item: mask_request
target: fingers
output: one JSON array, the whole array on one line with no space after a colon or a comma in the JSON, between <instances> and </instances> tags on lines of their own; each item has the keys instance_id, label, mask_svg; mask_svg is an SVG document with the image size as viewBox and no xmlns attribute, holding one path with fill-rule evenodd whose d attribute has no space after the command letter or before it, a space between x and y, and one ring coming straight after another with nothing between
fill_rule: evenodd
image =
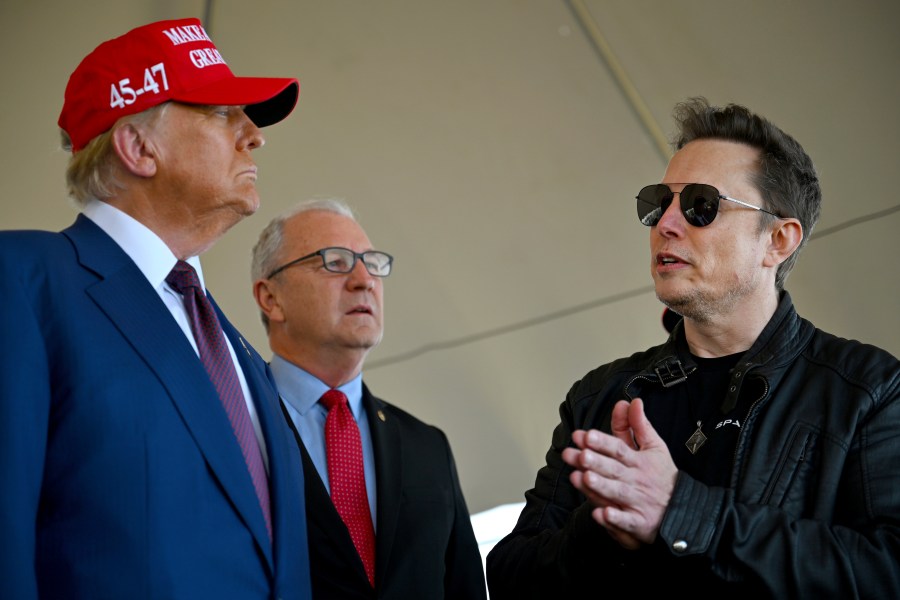
<instances>
[{"instance_id":1,"label":"fingers","mask_svg":"<svg viewBox=\"0 0 900 600\"><path fill-rule=\"evenodd\" d=\"M610 535L624 548L637 548L643 543L650 543L654 540L673 491L678 471L666 446L647 418L642 400L637 398L631 401L618 401L611 412L609 434L594 429L573 431L572 438L574 447L566 448L562 454L563 460L574 470L570 475L571 484L595 507L592 514L594 520L609 531Z\"/></svg>"},{"instance_id":2,"label":"fingers","mask_svg":"<svg viewBox=\"0 0 900 600\"><path fill-rule=\"evenodd\" d=\"M620 400L614 405L611 415L610 427L612 435L628 448L632 450L640 450L641 444L636 437L635 426L640 425L645 437L652 438L655 432L644 414L643 403L640 398L636 398L630 402L626 400ZM578 430L573 433L573 441L578 447L583 449L591 447L591 443L598 443L594 435L582 430ZM597 447L592 449L600 451Z\"/></svg>"},{"instance_id":3,"label":"fingers","mask_svg":"<svg viewBox=\"0 0 900 600\"><path fill-rule=\"evenodd\" d=\"M562 453L562 460L574 470L569 476L572 484L596 506L607 506L616 498L628 493L623 482L627 468L635 462L637 450L618 438L596 430L577 430L571 435L575 446L564 449Z\"/></svg>"},{"instance_id":4,"label":"fingers","mask_svg":"<svg viewBox=\"0 0 900 600\"><path fill-rule=\"evenodd\" d=\"M573 468L573 476L578 478L577 484L574 480L572 484L579 488L584 494L585 490L581 487L589 489L593 481L598 479L597 475L607 478L615 479L622 469L618 462L588 448L581 450L574 448L565 448L562 454L563 461ZM586 475L589 481L582 481Z\"/></svg>"},{"instance_id":5,"label":"fingers","mask_svg":"<svg viewBox=\"0 0 900 600\"><path fill-rule=\"evenodd\" d=\"M610 427L612 436L619 440L627 447L632 450L639 450L645 446L657 447L664 443L646 417L642 398L635 398L631 401L621 400L614 405L611 415ZM573 440L579 448L593 447L588 440L596 440L593 436L582 430L573 433ZM598 451L602 451L597 448L591 448Z\"/></svg>"},{"instance_id":6,"label":"fingers","mask_svg":"<svg viewBox=\"0 0 900 600\"><path fill-rule=\"evenodd\" d=\"M636 550L640 548L642 544L641 540L630 533L616 526L610 518L622 512L614 507L603 507L592 510L592 516L597 523L604 527L610 536L625 549L632 550Z\"/></svg>"},{"instance_id":7,"label":"fingers","mask_svg":"<svg viewBox=\"0 0 900 600\"><path fill-rule=\"evenodd\" d=\"M586 431L581 429L573 431L572 436L573 443L579 448L582 449L585 447L585 441Z\"/></svg>"},{"instance_id":8,"label":"fingers","mask_svg":"<svg viewBox=\"0 0 900 600\"><path fill-rule=\"evenodd\" d=\"M576 470L569 474L570 481L575 489L581 492L587 500L595 509L592 515L595 520L602 525L606 526L602 520L598 520L603 513L596 513L597 510L604 509L612 506L609 500L596 494L591 487L587 485L585 477L586 473L581 471ZM621 508L617 506L613 508Z\"/></svg>"},{"instance_id":9,"label":"fingers","mask_svg":"<svg viewBox=\"0 0 900 600\"><path fill-rule=\"evenodd\" d=\"M610 503L609 495L607 494L609 478L589 470L574 469L569 475L569 480L575 488L596 506L608 506Z\"/></svg>"},{"instance_id":10,"label":"fingers","mask_svg":"<svg viewBox=\"0 0 900 600\"><path fill-rule=\"evenodd\" d=\"M565 448L562 454L563 460L573 469L569 476L570 482L580 492L596 507L606 506L610 504L610 482L615 483L621 476L624 469L618 462L590 449ZM576 437L582 442L586 441L590 432L580 431ZM621 443L611 436L605 436L617 445ZM593 430L589 435L600 434Z\"/></svg>"},{"instance_id":11,"label":"fingers","mask_svg":"<svg viewBox=\"0 0 900 600\"><path fill-rule=\"evenodd\" d=\"M619 505L623 502L630 502L632 484L628 479L626 470L619 464L604 458L601 462L602 466L589 470L582 471L580 492L594 499L593 503L597 506Z\"/></svg>"},{"instance_id":12,"label":"fingers","mask_svg":"<svg viewBox=\"0 0 900 600\"><path fill-rule=\"evenodd\" d=\"M568 476L573 486L587 498L590 503L596 507L603 507L615 504L622 498L629 494L626 469L619 461L589 449L580 450L573 448L566 448L563 453L563 460L574 469ZM615 444L622 445L619 441L611 436L605 436ZM590 432L596 434L600 432Z\"/></svg>"},{"instance_id":13,"label":"fingers","mask_svg":"<svg viewBox=\"0 0 900 600\"><path fill-rule=\"evenodd\" d=\"M606 456L619 461L627 461L628 457L633 455L638 449L633 446L633 441L625 441L615 436L592 429L587 431L580 431L573 432L573 441L580 450L586 453L588 460L596 455Z\"/></svg>"}]
</instances>

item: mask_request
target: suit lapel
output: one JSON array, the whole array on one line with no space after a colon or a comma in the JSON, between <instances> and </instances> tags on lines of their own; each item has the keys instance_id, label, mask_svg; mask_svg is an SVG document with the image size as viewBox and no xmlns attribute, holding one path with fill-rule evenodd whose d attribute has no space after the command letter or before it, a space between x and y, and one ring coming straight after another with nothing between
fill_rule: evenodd
<instances>
[{"instance_id":1,"label":"suit lapel","mask_svg":"<svg viewBox=\"0 0 900 600\"><path fill-rule=\"evenodd\" d=\"M271 547L263 518L247 467L229 421L216 392L197 355L158 295L134 263L117 244L88 219L80 215L75 224L64 232L72 241L77 250L82 265L98 274L100 279L86 290L88 294L134 348L164 386L208 464L264 551L271 566Z\"/></svg>"},{"instance_id":2,"label":"suit lapel","mask_svg":"<svg viewBox=\"0 0 900 600\"><path fill-rule=\"evenodd\" d=\"M377 495L376 577L383 578L388 569L391 553L395 542L400 508L402 477L402 440L397 428L396 422L392 419L385 403L371 394L364 383L363 388L363 404L367 414L371 434L376 467Z\"/></svg>"},{"instance_id":3,"label":"suit lapel","mask_svg":"<svg viewBox=\"0 0 900 600\"><path fill-rule=\"evenodd\" d=\"M353 565L353 572L368 586L368 579L361 559L358 554L347 529L335 507L315 466L287 411L282 405L284 416L291 428L300 451L304 474L304 484L307 506L307 522L310 540L320 544L327 544L338 557L336 564ZM313 554L326 555L330 554L320 547L318 550L313 550ZM376 565L378 557L376 547Z\"/></svg>"}]
</instances>

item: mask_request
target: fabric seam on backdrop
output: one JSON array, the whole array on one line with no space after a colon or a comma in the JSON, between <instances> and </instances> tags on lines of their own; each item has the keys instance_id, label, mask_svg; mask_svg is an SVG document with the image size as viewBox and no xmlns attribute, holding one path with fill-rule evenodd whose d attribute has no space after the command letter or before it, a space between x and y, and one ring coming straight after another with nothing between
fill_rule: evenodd
<instances>
[{"instance_id":1,"label":"fabric seam on backdrop","mask_svg":"<svg viewBox=\"0 0 900 600\"><path fill-rule=\"evenodd\" d=\"M404 352L378 360L369 361L366 366L367 371L411 360L429 352L452 349L487 339L518 331L580 313L595 308L653 292L655 285L648 285L623 292L506 325L444 341L428 343L408 352ZM858 217L837 225L813 233L810 237L810 242L863 223L880 219L900 211L900 203L886 209Z\"/></svg>"}]
</instances>

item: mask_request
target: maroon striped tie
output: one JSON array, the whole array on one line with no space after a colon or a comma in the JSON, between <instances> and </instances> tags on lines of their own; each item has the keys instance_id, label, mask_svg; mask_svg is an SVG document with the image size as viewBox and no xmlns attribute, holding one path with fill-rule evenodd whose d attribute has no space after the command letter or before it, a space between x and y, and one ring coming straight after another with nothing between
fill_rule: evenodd
<instances>
[{"instance_id":1,"label":"maroon striped tie","mask_svg":"<svg viewBox=\"0 0 900 600\"><path fill-rule=\"evenodd\" d=\"M349 531L353 542L360 556L370 583L374 588L375 552L375 536L366 489L361 441L358 426L349 408L346 396L340 391L332 389L325 393L320 400L328 410L325 427L327 469L333 503Z\"/></svg>"},{"instance_id":2,"label":"maroon striped tie","mask_svg":"<svg viewBox=\"0 0 900 600\"><path fill-rule=\"evenodd\" d=\"M179 261L167 277L166 282L175 290L183 295L184 303L202 362L219 395L245 459L263 514L270 539L272 534L268 483L260 449L233 361L215 311L203 290L196 272L191 265L183 261Z\"/></svg>"}]
</instances>

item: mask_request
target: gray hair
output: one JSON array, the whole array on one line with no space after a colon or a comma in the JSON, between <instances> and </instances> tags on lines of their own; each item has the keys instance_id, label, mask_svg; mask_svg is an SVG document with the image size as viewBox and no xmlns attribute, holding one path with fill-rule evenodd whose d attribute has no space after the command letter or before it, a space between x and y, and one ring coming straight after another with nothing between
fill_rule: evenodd
<instances>
[{"instance_id":1,"label":"gray hair","mask_svg":"<svg viewBox=\"0 0 900 600\"><path fill-rule=\"evenodd\" d=\"M284 242L284 225L290 219L300 214L313 211L325 211L344 216L356 221L356 217L351 209L344 200L337 198L318 198L304 201L285 211L272 219L262 231L252 250L251 267L251 281L255 282L266 277L266 275L278 267L279 254ZM270 330L267 316L261 311L260 316L266 331Z\"/></svg>"},{"instance_id":2,"label":"gray hair","mask_svg":"<svg viewBox=\"0 0 900 600\"><path fill-rule=\"evenodd\" d=\"M325 211L344 216L356 221L356 216L344 200L337 198L317 198L301 202L272 219L262 231L252 251L251 266L251 278L253 282L263 278L278 266L276 262L280 250L284 242L284 226L287 221L300 214L313 211Z\"/></svg>"}]
</instances>

